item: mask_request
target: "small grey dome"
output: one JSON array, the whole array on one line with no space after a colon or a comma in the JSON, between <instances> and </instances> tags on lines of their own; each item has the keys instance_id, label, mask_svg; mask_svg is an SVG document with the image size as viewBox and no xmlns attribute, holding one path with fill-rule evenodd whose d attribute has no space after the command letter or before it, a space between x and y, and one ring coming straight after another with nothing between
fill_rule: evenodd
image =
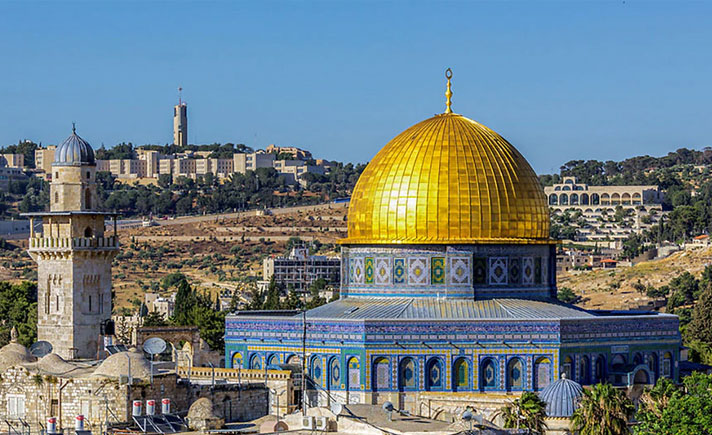
<instances>
[{"instance_id":1,"label":"small grey dome","mask_svg":"<svg viewBox=\"0 0 712 435\"><path fill-rule=\"evenodd\" d=\"M562 377L545 388L539 394L540 399L547 403L546 410L547 416L552 417L571 417L578 406L578 402L582 396L583 392L581 385L574 381L566 378L562 373Z\"/></svg>"},{"instance_id":2,"label":"small grey dome","mask_svg":"<svg viewBox=\"0 0 712 435\"><path fill-rule=\"evenodd\" d=\"M53 165L95 165L95 157L93 149L90 144L77 135L74 127L71 135L55 149L55 157Z\"/></svg>"}]
</instances>

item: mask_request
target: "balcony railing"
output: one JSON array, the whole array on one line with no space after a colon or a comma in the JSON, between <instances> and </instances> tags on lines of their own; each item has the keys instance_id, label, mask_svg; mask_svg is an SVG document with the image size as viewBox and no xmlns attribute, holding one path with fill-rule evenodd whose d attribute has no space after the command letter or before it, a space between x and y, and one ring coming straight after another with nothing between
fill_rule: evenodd
<instances>
[{"instance_id":1,"label":"balcony railing","mask_svg":"<svg viewBox=\"0 0 712 435\"><path fill-rule=\"evenodd\" d=\"M117 249L119 246L117 237L112 236L110 237L74 237L76 238L34 237L29 239L29 250L44 249L89 249L94 248Z\"/></svg>"}]
</instances>

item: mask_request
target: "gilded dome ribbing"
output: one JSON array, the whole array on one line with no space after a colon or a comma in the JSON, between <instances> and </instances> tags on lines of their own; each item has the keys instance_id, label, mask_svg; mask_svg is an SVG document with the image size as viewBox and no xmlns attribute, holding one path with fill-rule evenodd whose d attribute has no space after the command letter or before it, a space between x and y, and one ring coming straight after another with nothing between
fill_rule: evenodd
<instances>
[{"instance_id":1,"label":"gilded dome ribbing","mask_svg":"<svg viewBox=\"0 0 712 435\"><path fill-rule=\"evenodd\" d=\"M416 124L392 139L369 163L360 177L352 194L348 215L348 235L343 244L360 244L429 243L433 244L480 243L549 243L549 215L546 197L535 173L523 156L508 142L498 134L485 126L458 114L444 113Z\"/></svg>"}]
</instances>

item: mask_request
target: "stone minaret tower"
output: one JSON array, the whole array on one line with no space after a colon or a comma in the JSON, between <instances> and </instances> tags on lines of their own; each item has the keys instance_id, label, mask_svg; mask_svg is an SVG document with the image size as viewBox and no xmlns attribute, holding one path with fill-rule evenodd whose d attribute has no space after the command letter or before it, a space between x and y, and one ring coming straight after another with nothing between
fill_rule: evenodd
<instances>
[{"instance_id":1,"label":"stone minaret tower","mask_svg":"<svg viewBox=\"0 0 712 435\"><path fill-rule=\"evenodd\" d=\"M188 126L187 115L187 104L183 101L181 96L182 88L179 88L179 101L178 105L174 106L174 116L173 120L174 130L174 145L184 146L188 145L188 141L187 130Z\"/></svg>"},{"instance_id":2,"label":"stone minaret tower","mask_svg":"<svg viewBox=\"0 0 712 435\"><path fill-rule=\"evenodd\" d=\"M42 213L28 213L31 220L31 231L29 243L29 253L38 264L38 340L48 340L53 346L54 352L66 359L85 358L95 358L103 346L100 335L100 325L111 317L111 263L118 250L115 214L97 211L98 202L95 159L92 147L75 133L74 128L72 133L56 150L52 170L50 189L50 211ZM113 235L105 234L105 219L108 215L114 218ZM42 233L34 233L34 220L38 217L42 218Z\"/></svg>"}]
</instances>

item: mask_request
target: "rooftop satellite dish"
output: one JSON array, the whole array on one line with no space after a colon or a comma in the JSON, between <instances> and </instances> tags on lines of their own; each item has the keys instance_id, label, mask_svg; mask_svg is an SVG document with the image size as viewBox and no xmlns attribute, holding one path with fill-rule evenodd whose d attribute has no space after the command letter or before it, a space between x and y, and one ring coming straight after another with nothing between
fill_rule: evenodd
<instances>
[{"instance_id":1,"label":"rooftop satellite dish","mask_svg":"<svg viewBox=\"0 0 712 435\"><path fill-rule=\"evenodd\" d=\"M337 416L340 415L343 409L343 405L340 403L336 402L332 402L331 406L330 407L331 412Z\"/></svg>"},{"instance_id":2,"label":"rooftop satellite dish","mask_svg":"<svg viewBox=\"0 0 712 435\"><path fill-rule=\"evenodd\" d=\"M158 337L154 337L146 340L143 345L143 350L147 353L152 355L156 355L160 354L166 350L166 342L162 339Z\"/></svg>"},{"instance_id":3,"label":"rooftop satellite dish","mask_svg":"<svg viewBox=\"0 0 712 435\"><path fill-rule=\"evenodd\" d=\"M30 349L30 353L37 358L41 358L52 352L53 348L50 342L46 341L38 341L31 345Z\"/></svg>"}]
</instances>

